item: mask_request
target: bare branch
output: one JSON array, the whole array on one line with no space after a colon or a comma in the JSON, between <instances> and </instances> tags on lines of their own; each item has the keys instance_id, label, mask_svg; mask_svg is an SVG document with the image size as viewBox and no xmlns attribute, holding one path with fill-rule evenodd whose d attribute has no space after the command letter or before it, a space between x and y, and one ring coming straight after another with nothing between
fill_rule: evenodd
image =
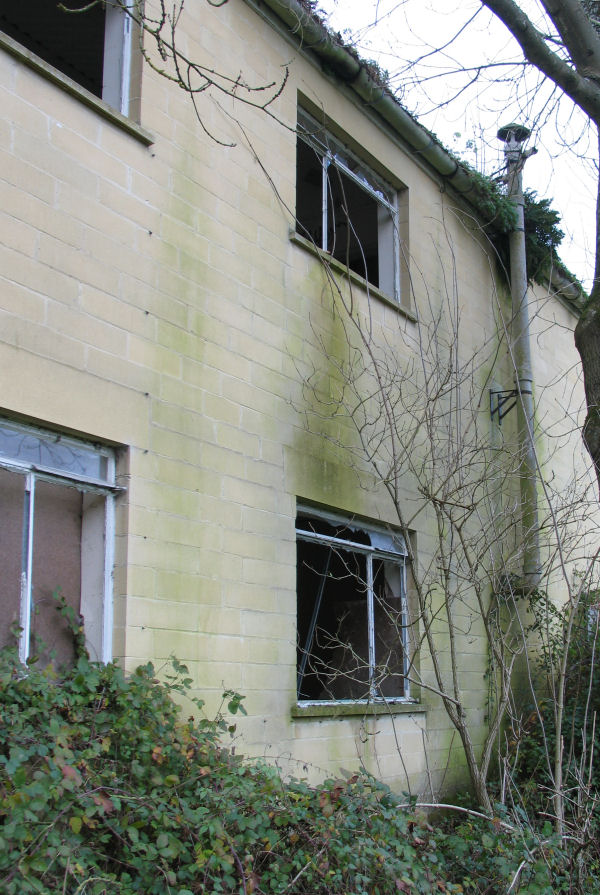
<instances>
[{"instance_id":1,"label":"bare branch","mask_svg":"<svg viewBox=\"0 0 600 895\"><path fill-rule=\"evenodd\" d=\"M600 87L549 48L544 37L514 0L479 0L500 19L519 44L526 59L555 83L596 122L600 121Z\"/></svg>"},{"instance_id":2,"label":"bare branch","mask_svg":"<svg viewBox=\"0 0 600 895\"><path fill-rule=\"evenodd\" d=\"M600 37L591 23L579 0L541 0L543 6L556 27L576 69L585 77L596 79L600 79Z\"/></svg>"}]
</instances>

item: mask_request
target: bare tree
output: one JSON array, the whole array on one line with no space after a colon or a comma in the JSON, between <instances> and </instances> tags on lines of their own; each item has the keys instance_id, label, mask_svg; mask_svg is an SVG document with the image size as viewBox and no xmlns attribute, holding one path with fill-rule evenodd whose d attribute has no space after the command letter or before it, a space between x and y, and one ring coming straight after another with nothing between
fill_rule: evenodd
<instances>
[{"instance_id":1,"label":"bare tree","mask_svg":"<svg viewBox=\"0 0 600 895\"><path fill-rule=\"evenodd\" d=\"M549 34L541 32L514 0L480 0L484 5L500 19L519 44L528 63L535 67L587 115L597 130L600 125L600 36L598 32L599 3L573 0L540 0L553 31ZM584 440L594 463L600 486L600 185L597 200L594 283L589 301L578 322L575 333L575 341L582 360L588 412L584 427Z\"/></svg>"},{"instance_id":2,"label":"bare tree","mask_svg":"<svg viewBox=\"0 0 600 895\"><path fill-rule=\"evenodd\" d=\"M524 704L534 705L548 686L554 694L555 727L561 731L568 656L564 652L557 674L541 681L539 668L531 658L532 647L546 645L555 614L551 596L560 593L565 622L560 634L569 643L580 617L582 599L592 585L596 562L587 556L590 508L582 481L556 491L546 482L540 514L544 560L535 602L528 602L522 588L523 545L526 540L518 485L522 460L515 428L490 426L488 396L490 376L506 374L510 364L509 320L502 297L495 295L496 330L480 348L469 355L460 340L461 316L457 280L440 257L449 287L441 299L428 292L424 281L415 326L400 323L395 334L384 334L369 300L362 303L351 282L324 260L335 315L344 331L346 350L336 361L322 344L320 354L328 359L326 371L317 364L304 383L309 427L323 437L332 439L364 482L386 490L408 549L412 583L412 603L409 615L411 659L407 677L415 685L438 696L460 740L475 795L486 812L493 811L488 782L490 770L498 760L505 770L505 780L512 778L506 725L517 739L521 735ZM481 725L469 703L464 654L477 642L479 659L488 655L489 704L487 725ZM562 777L562 740L558 738L556 752L548 751L547 762L559 827L564 828L565 783ZM346 651L345 674L362 674L361 659L343 631L322 630L321 636L335 642L337 661ZM432 530L429 549L419 556L414 552L413 531ZM514 788L505 786L505 800L515 799ZM355 436L336 434L349 424ZM331 392L331 364L336 368L335 386ZM376 674L384 679L390 668L378 667Z\"/></svg>"},{"instance_id":3,"label":"bare tree","mask_svg":"<svg viewBox=\"0 0 600 895\"><path fill-rule=\"evenodd\" d=\"M547 120L564 100L581 111L591 126L595 170L598 171L598 129L600 121L600 4L595 0L539 0L529 3L512 0L478 0L481 10L489 10L502 24L521 50L521 60L495 60L455 58L453 50L454 41L476 26L477 4L467 9L463 23L454 33L447 34L441 44L417 48L414 35L408 32L413 55L410 59L404 47L389 47L388 52L399 56L399 71L391 75L390 86L399 97L410 103L416 86L426 94L429 87L445 78L450 85L443 101L445 105L465 103L466 93L476 84L502 85L503 96L509 81L520 96L518 102L527 114L536 104L536 97L542 97L536 107L536 116ZM597 188L593 288L576 328L575 339L582 363L587 404L587 414L583 431L584 441L593 461L600 487L600 218ZM410 10L410 0L405 0L383 11L378 3L371 4L374 22L382 15L400 15L403 10ZM344 0L336 0L340 10L344 9ZM533 72L534 77L527 79L527 72ZM524 119L523 124L534 124Z\"/></svg>"},{"instance_id":4,"label":"bare tree","mask_svg":"<svg viewBox=\"0 0 600 895\"><path fill-rule=\"evenodd\" d=\"M493 761L500 760L507 781L511 772L505 737L506 725L519 738L523 701L538 703L539 668L530 660L532 642L548 642L554 610L550 594L560 590L564 619L561 635L568 645L580 619L582 601L594 583L595 559L586 553L588 503L580 482L559 495L545 482L540 518L545 558L533 615L524 607L521 577L523 543L527 538L517 485L522 467L521 442L491 430L486 412L489 375L502 351L510 359L509 323L501 299L496 295L497 331L478 352L465 357L460 346L460 297L449 288L440 305L433 296L420 310L415 332L400 328L397 335L405 346L404 362L399 364L397 346L388 342L372 317L370 301L365 309L353 291L352 278L341 275L323 259L334 307L345 333L346 351L337 361L321 345L329 369L337 364L338 392L332 398L317 366L305 383L310 425L333 418L354 430L355 438L332 437L326 425L320 435L333 438L348 454L359 476L367 467L373 480L387 491L408 549L412 576L411 657L407 675L415 685L436 693L459 737L476 797L487 812L492 812L488 780ZM148 64L189 93L201 124L200 94L214 90L267 112L285 83L249 87L241 76L233 78L208 70L179 52L176 39L181 6L170 9L160 0L157 13L135 12L140 27L157 52L143 51ZM537 31L512 0L486 4L497 16L504 7L521 16L513 27L524 30L523 50L533 47L529 59L596 123L600 120L600 91L596 109L588 69L579 71L583 54L576 39L588 30L600 41L586 13L574 36L561 34L561 11L553 13L544 5L557 31L549 38ZM583 360L588 411L584 435L600 481L600 424L596 408L600 394L599 350L600 292L594 292L577 328L577 343ZM474 721L465 694L461 650L471 637L482 637L486 645L479 655L489 656L490 701L486 731ZM567 795L563 772L563 738L559 735L547 758L556 823L563 830ZM554 693L554 725L562 732L568 657L567 649L544 685ZM334 650L351 654L348 665L358 680L365 676L363 661L340 631L315 631L333 642ZM412 532L422 526L436 532L427 561L413 552ZM426 675L413 659L421 651L431 666ZM458 280L446 271L446 283Z\"/></svg>"},{"instance_id":5,"label":"bare tree","mask_svg":"<svg viewBox=\"0 0 600 895\"><path fill-rule=\"evenodd\" d=\"M465 356L460 347L460 301L450 288L440 304L433 298L421 305L415 330L400 327L394 336L406 345L400 362L396 344L387 341L367 305L354 295L351 278L340 274L324 260L334 309L344 330L346 351L337 361L321 346L329 371L337 362L336 394L323 385L318 365L305 382L310 427L324 423L320 436L333 438L348 454L359 475L365 474L388 494L408 550L412 576L413 606L408 623L413 641L407 678L438 696L459 737L477 800L489 814L492 808L488 779L493 760L500 760L506 782L512 775L505 734L507 728L520 737L523 693L537 706L539 669L530 661L531 644L548 640L553 612L549 594L559 588L563 595L562 641L570 644L580 618L583 599L595 582L595 556L585 553L588 504L581 488L559 495L545 482L541 522L545 557L534 615L528 613L519 584L523 542L528 537L516 488L523 460L511 437L490 431L489 418L482 410L501 347L509 358L507 335L511 323L496 296L497 330L478 352ZM600 123L600 38L596 31L596 4L567 0L542 3L553 32L543 34L513 0L481 0L505 25L520 44L525 59L586 114L596 128ZM286 82L249 86L243 77L216 72L189 58L178 48L177 30L184 3L180 0L171 8L162 0L144 7L115 0L137 23L144 38L143 57L154 70L188 93L203 127L200 95L217 92L268 113ZM575 332L583 364L587 403L584 437L600 481L600 239L597 235L595 285ZM545 684L554 694L555 747L546 755L557 827L564 831L565 803L571 796L563 776L564 741L562 735L568 653L566 649ZM461 648L476 636L486 642L479 655L489 657L490 702L487 728L473 720L464 687ZM413 531L420 527L434 532L433 547L418 557L412 546ZM325 423L333 418L355 434L342 442ZM339 650L353 652L340 632L327 632ZM585 774L582 766L575 801L584 802ZM355 673L362 676L360 655L352 656ZM206 0L213 7L227 0ZM425 662L413 661L421 651ZM447 270L446 283L455 280Z\"/></svg>"}]
</instances>

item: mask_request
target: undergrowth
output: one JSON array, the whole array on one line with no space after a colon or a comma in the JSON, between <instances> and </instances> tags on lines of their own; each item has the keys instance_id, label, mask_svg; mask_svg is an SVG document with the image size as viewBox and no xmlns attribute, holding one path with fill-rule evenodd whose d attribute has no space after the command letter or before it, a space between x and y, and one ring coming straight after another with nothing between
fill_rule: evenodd
<instances>
[{"instance_id":1,"label":"undergrowth","mask_svg":"<svg viewBox=\"0 0 600 895\"><path fill-rule=\"evenodd\" d=\"M538 698L537 705L530 705L518 730L510 741L515 794L529 816L550 816L553 811L553 762L558 736L561 744L565 821L568 835L574 840L580 866L584 863L598 876L600 869L600 766L598 759L598 737L600 713L600 665L598 661L599 593L595 590L582 596L579 615L567 641L564 634L565 614L561 608L549 604L543 593L532 599L529 605L533 615L542 618L531 629L539 635L538 667L546 676L539 689L544 695ZM565 657L566 650L566 670L563 717L560 732L556 728L555 670ZM536 605L543 601L543 613L539 613ZM600 890L599 882L593 891Z\"/></svg>"},{"instance_id":2,"label":"undergrowth","mask_svg":"<svg viewBox=\"0 0 600 895\"><path fill-rule=\"evenodd\" d=\"M516 827L502 819L426 817L399 807L399 797L364 771L312 787L302 780L284 780L274 767L244 759L224 743L235 728L230 716L244 711L242 696L226 691L221 710L214 719L204 716L202 702L192 697L186 668L175 660L159 682L150 663L127 676L116 663L105 665L90 662L79 639L79 655L74 667L62 673L34 662L24 667L10 648L0 652L0 891L5 895L194 895L198 893L349 895L388 895L392 893L518 893L530 895L596 890L573 887L573 863L549 828L536 832L526 824ZM180 707L188 699L195 715L186 718Z\"/></svg>"},{"instance_id":3,"label":"undergrowth","mask_svg":"<svg viewBox=\"0 0 600 895\"><path fill-rule=\"evenodd\" d=\"M185 667L175 662L165 682L156 681L152 665L141 666L128 678L116 664L98 665L81 656L72 672L58 678L51 668L20 667L13 654L4 652L0 658L0 890L6 895L36 893L118 893L124 895L266 892L322 893L455 892L440 870L435 839L408 813L399 811L389 790L365 774L312 787L300 781L283 782L276 769L243 760L221 742L229 726L221 713L216 719L184 720L172 696L189 692ZM241 710L241 698L231 692L225 695L229 713Z\"/></svg>"}]
</instances>

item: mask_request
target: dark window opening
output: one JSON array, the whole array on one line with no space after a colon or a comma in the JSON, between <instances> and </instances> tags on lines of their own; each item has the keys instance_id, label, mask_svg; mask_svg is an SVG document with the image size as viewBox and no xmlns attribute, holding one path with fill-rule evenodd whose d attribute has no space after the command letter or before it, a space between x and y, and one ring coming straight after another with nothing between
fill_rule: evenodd
<instances>
[{"instance_id":1,"label":"dark window opening","mask_svg":"<svg viewBox=\"0 0 600 895\"><path fill-rule=\"evenodd\" d=\"M20 3L13 0L0 0L0 29L12 38L97 96L102 98L106 9L102 3L80 13L71 13L60 10L58 0L28 0ZM67 8L77 9L81 4L66 1Z\"/></svg>"},{"instance_id":2,"label":"dark window opening","mask_svg":"<svg viewBox=\"0 0 600 895\"><path fill-rule=\"evenodd\" d=\"M298 138L297 143L296 215L297 219L297 232L314 242L319 248L323 247L323 173L322 156L318 154L316 150L302 139Z\"/></svg>"},{"instance_id":3,"label":"dark window opening","mask_svg":"<svg viewBox=\"0 0 600 895\"><path fill-rule=\"evenodd\" d=\"M306 515L299 515L297 522L297 668L298 699L314 701L365 700L402 698L408 695L406 680L407 634L404 577L404 555L394 547L392 537L342 523L338 525ZM388 550L381 550L382 540L386 542Z\"/></svg>"},{"instance_id":4,"label":"dark window opening","mask_svg":"<svg viewBox=\"0 0 600 895\"><path fill-rule=\"evenodd\" d=\"M328 204L328 249L335 258L366 279L374 286L379 286L378 223L378 204L368 193L354 182L335 165L330 165L328 171L328 185L330 200Z\"/></svg>"},{"instance_id":5,"label":"dark window opening","mask_svg":"<svg viewBox=\"0 0 600 895\"><path fill-rule=\"evenodd\" d=\"M334 148L329 150L321 141L311 139L311 130L297 138L296 231L375 286L397 298L397 260L398 252L396 218L392 195L387 195L375 182L373 177L349 156L344 156Z\"/></svg>"}]
</instances>

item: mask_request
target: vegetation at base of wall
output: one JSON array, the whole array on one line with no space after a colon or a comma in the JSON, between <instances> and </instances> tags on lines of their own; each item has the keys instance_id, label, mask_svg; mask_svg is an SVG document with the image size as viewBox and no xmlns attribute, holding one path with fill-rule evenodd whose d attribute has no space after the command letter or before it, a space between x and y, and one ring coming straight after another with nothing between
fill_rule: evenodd
<instances>
[{"instance_id":1,"label":"vegetation at base of wall","mask_svg":"<svg viewBox=\"0 0 600 895\"><path fill-rule=\"evenodd\" d=\"M365 774L312 787L300 781L284 783L274 768L244 760L220 741L233 729L221 714L214 720L183 720L172 695L182 696L190 687L184 667L176 662L165 683L157 682L151 665L140 667L128 678L114 663L103 667L80 657L73 671L59 677L52 669L20 668L13 655L4 653L0 661L0 708L3 723L0 738L0 890L6 895L36 893L154 893L313 892L453 892L439 868L436 844L410 813L399 811L392 793ZM225 694L230 714L241 708L241 698L231 693Z\"/></svg>"},{"instance_id":2,"label":"vegetation at base of wall","mask_svg":"<svg viewBox=\"0 0 600 895\"><path fill-rule=\"evenodd\" d=\"M244 760L223 742L235 729L222 712L214 719L184 719L178 704L190 695L186 668L175 661L164 682L157 681L152 665L141 666L127 677L115 663L102 667L81 654L74 668L60 675L51 667L21 666L13 650L5 650L0 656L0 890L7 895L62 892L69 895L235 893L337 893L373 895L392 893L481 893L507 890L538 895L570 891L569 862L548 830L543 841L528 828L507 832L498 821L475 819L454 826L447 821L427 821L412 810L399 809L397 796L364 772L314 787L300 781L284 781L275 768ZM230 715L242 710L241 697L228 691L223 707Z\"/></svg>"},{"instance_id":3,"label":"vegetation at base of wall","mask_svg":"<svg viewBox=\"0 0 600 895\"><path fill-rule=\"evenodd\" d=\"M541 634L539 666L548 679L539 686L540 692L547 694L539 699L537 706L529 706L519 734L512 741L516 793L524 810L531 814L547 815L551 813L553 791L551 758L555 752L557 741L555 704L556 699L553 689L555 670L566 656L566 670L564 709L560 737L563 751L562 768L566 797L565 801L566 819L571 830L577 830L581 850L600 868L600 764L597 752L600 721L600 664L598 660L598 638L600 619L598 599L600 594L594 590L582 596L577 622L565 646L564 629L564 614L559 606L546 606ZM537 603L545 599L544 594L538 594L531 602L532 616L536 617Z\"/></svg>"}]
</instances>

